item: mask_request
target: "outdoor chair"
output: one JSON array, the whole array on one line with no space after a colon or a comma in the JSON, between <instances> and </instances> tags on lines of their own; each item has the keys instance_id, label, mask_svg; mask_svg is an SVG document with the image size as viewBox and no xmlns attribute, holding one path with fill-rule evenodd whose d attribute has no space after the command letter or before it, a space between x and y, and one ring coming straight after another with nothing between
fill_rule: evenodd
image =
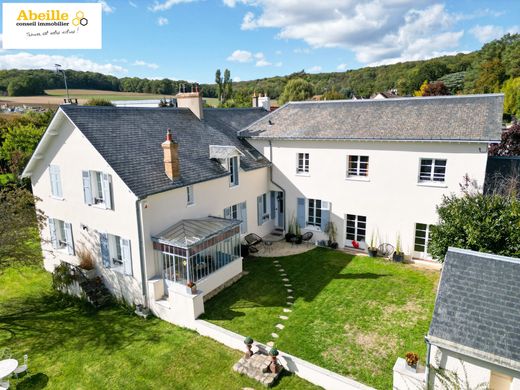
<instances>
[{"instance_id":1,"label":"outdoor chair","mask_svg":"<svg viewBox=\"0 0 520 390\"><path fill-rule=\"evenodd\" d=\"M28 371L28 356L26 353L23 357L23 364L19 365L14 371L13 374L14 374L17 379L18 377L18 375Z\"/></svg>"},{"instance_id":2,"label":"outdoor chair","mask_svg":"<svg viewBox=\"0 0 520 390\"><path fill-rule=\"evenodd\" d=\"M263 242L263 240L261 237L254 233L250 233L244 237L245 240L248 245L250 254L251 253L256 253L258 252L258 248L256 248L256 245Z\"/></svg>"},{"instance_id":3,"label":"outdoor chair","mask_svg":"<svg viewBox=\"0 0 520 390\"><path fill-rule=\"evenodd\" d=\"M390 258L394 252L395 249L394 246L388 243L384 243L378 246L378 254L383 257Z\"/></svg>"},{"instance_id":4,"label":"outdoor chair","mask_svg":"<svg viewBox=\"0 0 520 390\"><path fill-rule=\"evenodd\" d=\"M3 382L0 381L0 390L5 390L9 389L10 386L9 381Z\"/></svg>"},{"instance_id":5,"label":"outdoor chair","mask_svg":"<svg viewBox=\"0 0 520 390\"><path fill-rule=\"evenodd\" d=\"M313 233L311 232L307 232L302 235L302 241L307 242L308 242L312 239L313 235Z\"/></svg>"}]
</instances>

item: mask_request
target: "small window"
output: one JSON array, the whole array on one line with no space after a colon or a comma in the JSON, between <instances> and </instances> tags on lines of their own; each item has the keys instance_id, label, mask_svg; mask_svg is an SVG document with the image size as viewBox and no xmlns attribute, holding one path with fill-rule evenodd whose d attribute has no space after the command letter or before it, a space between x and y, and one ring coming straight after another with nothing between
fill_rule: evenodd
<instances>
[{"instance_id":1,"label":"small window","mask_svg":"<svg viewBox=\"0 0 520 390\"><path fill-rule=\"evenodd\" d=\"M415 234L414 247L414 251L421 253L427 253L430 240L430 230L432 225L425 224L421 223L415 223Z\"/></svg>"},{"instance_id":2,"label":"small window","mask_svg":"<svg viewBox=\"0 0 520 390\"><path fill-rule=\"evenodd\" d=\"M52 245L54 249L65 250L72 255L74 254L74 243L72 233L72 224L57 219L49 218L48 221Z\"/></svg>"},{"instance_id":3,"label":"small window","mask_svg":"<svg viewBox=\"0 0 520 390\"><path fill-rule=\"evenodd\" d=\"M320 227L321 226L322 218L322 202L321 200L313 199L308 199L308 218L307 225L310 226Z\"/></svg>"},{"instance_id":4,"label":"small window","mask_svg":"<svg viewBox=\"0 0 520 390\"><path fill-rule=\"evenodd\" d=\"M237 156L229 158L229 162L230 180L230 186L237 186L239 183L239 161Z\"/></svg>"},{"instance_id":5,"label":"small window","mask_svg":"<svg viewBox=\"0 0 520 390\"><path fill-rule=\"evenodd\" d=\"M193 205L195 202L194 198L194 194L193 185L192 187L191 185L186 187L187 193L187 205Z\"/></svg>"},{"instance_id":6,"label":"small window","mask_svg":"<svg viewBox=\"0 0 520 390\"><path fill-rule=\"evenodd\" d=\"M63 198L61 180L60 174L60 170L59 166L54 165L50 165L49 169L51 184L51 195L56 198Z\"/></svg>"},{"instance_id":7,"label":"small window","mask_svg":"<svg viewBox=\"0 0 520 390\"><path fill-rule=\"evenodd\" d=\"M241 233L243 234L247 232L247 216L246 201L238 204L233 205L224 209L224 218L229 219L241 220L240 229Z\"/></svg>"},{"instance_id":8,"label":"small window","mask_svg":"<svg viewBox=\"0 0 520 390\"><path fill-rule=\"evenodd\" d=\"M362 156L352 155L348 156L347 169L347 177L364 177L368 176L368 172L369 156Z\"/></svg>"},{"instance_id":9,"label":"small window","mask_svg":"<svg viewBox=\"0 0 520 390\"><path fill-rule=\"evenodd\" d=\"M100 240L101 254L104 267L113 269L115 271L128 275L132 275L132 266L131 257L130 240L128 240L116 235L104 233L100 233Z\"/></svg>"},{"instance_id":10,"label":"small window","mask_svg":"<svg viewBox=\"0 0 520 390\"><path fill-rule=\"evenodd\" d=\"M264 216L268 214L268 200L267 193L264 193L262 196L262 204L263 206L262 211Z\"/></svg>"},{"instance_id":11,"label":"small window","mask_svg":"<svg viewBox=\"0 0 520 390\"><path fill-rule=\"evenodd\" d=\"M421 159L420 163L419 182L444 182L445 180L447 160L443 159Z\"/></svg>"},{"instance_id":12,"label":"small window","mask_svg":"<svg viewBox=\"0 0 520 390\"><path fill-rule=\"evenodd\" d=\"M309 153L298 153L297 160L297 171L296 169L297 174L308 174L309 172Z\"/></svg>"},{"instance_id":13,"label":"small window","mask_svg":"<svg viewBox=\"0 0 520 390\"><path fill-rule=\"evenodd\" d=\"M366 223L367 219L366 216L362 216L350 214L346 214L346 239L349 240L361 242L361 241L365 241L366 237Z\"/></svg>"},{"instance_id":14,"label":"small window","mask_svg":"<svg viewBox=\"0 0 520 390\"><path fill-rule=\"evenodd\" d=\"M110 259L112 267L116 268L118 267L122 267L123 265L123 260L121 242L121 238L118 236L113 235L109 235L109 241Z\"/></svg>"},{"instance_id":15,"label":"small window","mask_svg":"<svg viewBox=\"0 0 520 390\"><path fill-rule=\"evenodd\" d=\"M94 205L108 209L112 209L113 202L112 187L112 180L111 175L98 171L83 171L82 174L83 180L84 200L87 205Z\"/></svg>"}]
</instances>

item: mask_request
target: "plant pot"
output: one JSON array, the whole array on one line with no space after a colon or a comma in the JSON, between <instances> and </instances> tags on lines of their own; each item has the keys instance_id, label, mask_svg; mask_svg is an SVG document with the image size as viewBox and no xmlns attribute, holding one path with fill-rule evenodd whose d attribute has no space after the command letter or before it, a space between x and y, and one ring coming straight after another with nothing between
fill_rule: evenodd
<instances>
[{"instance_id":1,"label":"plant pot","mask_svg":"<svg viewBox=\"0 0 520 390\"><path fill-rule=\"evenodd\" d=\"M297 237L296 244L302 244L303 241L302 236L303 235L298 235L297 234L296 239Z\"/></svg>"},{"instance_id":2,"label":"plant pot","mask_svg":"<svg viewBox=\"0 0 520 390\"><path fill-rule=\"evenodd\" d=\"M285 235L285 239L287 243L291 243L291 239L296 236L292 233L288 233Z\"/></svg>"},{"instance_id":3,"label":"plant pot","mask_svg":"<svg viewBox=\"0 0 520 390\"><path fill-rule=\"evenodd\" d=\"M378 252L377 248L369 248L367 249L369 257L377 257L377 252Z\"/></svg>"},{"instance_id":4,"label":"plant pot","mask_svg":"<svg viewBox=\"0 0 520 390\"><path fill-rule=\"evenodd\" d=\"M407 364L405 365L407 370L413 373L417 373L418 369L418 364L412 365Z\"/></svg>"},{"instance_id":5,"label":"plant pot","mask_svg":"<svg viewBox=\"0 0 520 390\"><path fill-rule=\"evenodd\" d=\"M401 252L401 253L394 252L393 257L393 261L396 262L403 262L404 260L404 253Z\"/></svg>"},{"instance_id":6,"label":"plant pot","mask_svg":"<svg viewBox=\"0 0 520 390\"><path fill-rule=\"evenodd\" d=\"M338 244L337 242L331 242L329 245L330 248L333 249L337 249L339 245Z\"/></svg>"}]
</instances>

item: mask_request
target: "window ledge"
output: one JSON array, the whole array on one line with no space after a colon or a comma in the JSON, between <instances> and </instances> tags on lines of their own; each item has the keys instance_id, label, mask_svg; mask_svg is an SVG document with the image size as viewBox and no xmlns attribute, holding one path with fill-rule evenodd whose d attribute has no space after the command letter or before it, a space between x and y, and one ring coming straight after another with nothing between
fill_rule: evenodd
<instances>
[{"instance_id":1,"label":"window ledge","mask_svg":"<svg viewBox=\"0 0 520 390\"><path fill-rule=\"evenodd\" d=\"M366 182L370 182L370 178L366 176L347 176L346 179L348 181L357 181Z\"/></svg>"},{"instance_id":2,"label":"window ledge","mask_svg":"<svg viewBox=\"0 0 520 390\"><path fill-rule=\"evenodd\" d=\"M318 227L313 225L308 225L303 229L308 230L309 230L317 232L322 232L321 228Z\"/></svg>"},{"instance_id":3,"label":"window ledge","mask_svg":"<svg viewBox=\"0 0 520 390\"><path fill-rule=\"evenodd\" d=\"M188 208L193 207L197 204L193 203L188 203L186 207Z\"/></svg>"},{"instance_id":4,"label":"window ledge","mask_svg":"<svg viewBox=\"0 0 520 390\"><path fill-rule=\"evenodd\" d=\"M229 188L232 189L240 187L239 186L239 184L234 185L236 184L230 184Z\"/></svg>"},{"instance_id":5,"label":"window ledge","mask_svg":"<svg viewBox=\"0 0 520 390\"><path fill-rule=\"evenodd\" d=\"M310 177L310 173L300 172L296 172L296 176L309 177Z\"/></svg>"},{"instance_id":6,"label":"window ledge","mask_svg":"<svg viewBox=\"0 0 520 390\"><path fill-rule=\"evenodd\" d=\"M417 185L419 186L430 187L445 188L449 187L444 183L446 182L438 182L440 183L432 182L418 182Z\"/></svg>"},{"instance_id":7,"label":"window ledge","mask_svg":"<svg viewBox=\"0 0 520 390\"><path fill-rule=\"evenodd\" d=\"M59 197L52 195L50 195L50 199L51 198L55 200L63 201L66 199L63 197Z\"/></svg>"}]
</instances>

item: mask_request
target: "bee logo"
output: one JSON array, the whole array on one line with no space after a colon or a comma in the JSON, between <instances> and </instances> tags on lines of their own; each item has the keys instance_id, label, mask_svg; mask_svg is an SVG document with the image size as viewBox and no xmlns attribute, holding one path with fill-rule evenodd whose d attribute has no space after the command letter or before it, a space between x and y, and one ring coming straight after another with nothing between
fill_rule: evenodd
<instances>
[{"instance_id":1,"label":"bee logo","mask_svg":"<svg viewBox=\"0 0 520 390\"><path fill-rule=\"evenodd\" d=\"M82 11L78 11L76 14L76 16L72 21L73 26L77 26L81 25L82 26L86 26L88 23L88 19L84 17L84 13Z\"/></svg>"}]
</instances>

